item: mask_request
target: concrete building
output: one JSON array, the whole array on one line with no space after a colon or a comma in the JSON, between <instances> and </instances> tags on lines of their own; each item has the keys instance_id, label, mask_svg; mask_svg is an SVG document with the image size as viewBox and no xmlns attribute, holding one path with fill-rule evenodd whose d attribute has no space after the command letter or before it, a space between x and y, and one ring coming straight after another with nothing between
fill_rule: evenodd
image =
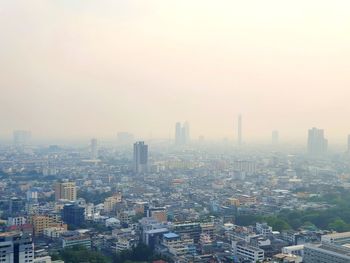
<instances>
[{"instance_id":1,"label":"concrete building","mask_svg":"<svg viewBox=\"0 0 350 263\"><path fill-rule=\"evenodd\" d=\"M116 205L122 201L122 197L121 193L117 193L112 196L105 199L104 202L104 212L106 213L110 213L115 211L116 207Z\"/></svg>"},{"instance_id":2,"label":"concrete building","mask_svg":"<svg viewBox=\"0 0 350 263\"><path fill-rule=\"evenodd\" d=\"M147 216L149 217L153 217L155 219L160 222L166 222L167 220L167 211L165 207L152 207L154 208L149 208L147 212Z\"/></svg>"},{"instance_id":3,"label":"concrete building","mask_svg":"<svg viewBox=\"0 0 350 263\"><path fill-rule=\"evenodd\" d=\"M172 226L172 228L173 232L181 236L187 236L194 240L195 243L198 243L200 239L201 230L200 223L183 223L181 224L176 224Z\"/></svg>"},{"instance_id":4,"label":"concrete building","mask_svg":"<svg viewBox=\"0 0 350 263\"><path fill-rule=\"evenodd\" d=\"M148 145L147 145L142 141L138 142L137 141L134 145L134 149L133 153L134 157L133 159L134 163L134 172L138 174L140 174L144 173L148 171Z\"/></svg>"},{"instance_id":5,"label":"concrete building","mask_svg":"<svg viewBox=\"0 0 350 263\"><path fill-rule=\"evenodd\" d=\"M33 262L34 263L50 263L54 262L52 261L50 256L44 256L40 257L36 257Z\"/></svg>"},{"instance_id":6,"label":"concrete building","mask_svg":"<svg viewBox=\"0 0 350 263\"><path fill-rule=\"evenodd\" d=\"M272 131L271 140L271 144L275 146L278 145L279 141L279 134L277 130L273 130L275 131Z\"/></svg>"},{"instance_id":7,"label":"concrete building","mask_svg":"<svg viewBox=\"0 0 350 263\"><path fill-rule=\"evenodd\" d=\"M242 172L243 172L248 175L254 175L256 172L256 164L254 161L244 160L237 160L235 161L233 166L235 171Z\"/></svg>"},{"instance_id":8,"label":"concrete building","mask_svg":"<svg viewBox=\"0 0 350 263\"><path fill-rule=\"evenodd\" d=\"M350 250L349 246L345 246L327 243L326 243L316 245L310 244L305 244L304 249L304 255L303 262L306 263L331 263L329 262L336 263L349 263L350 261Z\"/></svg>"},{"instance_id":9,"label":"concrete building","mask_svg":"<svg viewBox=\"0 0 350 263\"><path fill-rule=\"evenodd\" d=\"M350 232L343 232L341 233L334 233L326 235L323 235L321 238L321 242L324 243L334 244L339 245L350 244Z\"/></svg>"},{"instance_id":10,"label":"concrete building","mask_svg":"<svg viewBox=\"0 0 350 263\"><path fill-rule=\"evenodd\" d=\"M34 232L34 236L39 236L44 234L44 229L52 227L58 227L62 228L67 229L67 225L62 222L57 215L34 215L29 218L29 224L30 222L33 226Z\"/></svg>"},{"instance_id":11,"label":"concrete building","mask_svg":"<svg viewBox=\"0 0 350 263\"><path fill-rule=\"evenodd\" d=\"M267 223L256 223L256 229L257 233L263 235L265 237L271 234L272 234L272 228L270 225L269 227Z\"/></svg>"},{"instance_id":12,"label":"concrete building","mask_svg":"<svg viewBox=\"0 0 350 263\"><path fill-rule=\"evenodd\" d=\"M77 194L76 193L76 187L75 182L59 182L55 184L55 200L57 201L62 199L64 200L75 201L76 199Z\"/></svg>"},{"instance_id":13,"label":"concrete building","mask_svg":"<svg viewBox=\"0 0 350 263\"><path fill-rule=\"evenodd\" d=\"M34 261L34 247L32 239L29 235L24 235L19 232L5 232L0 234L0 263L28 263Z\"/></svg>"},{"instance_id":14,"label":"concrete building","mask_svg":"<svg viewBox=\"0 0 350 263\"><path fill-rule=\"evenodd\" d=\"M9 217L7 221L7 226L18 226L26 224L26 218L24 217Z\"/></svg>"},{"instance_id":15,"label":"concrete building","mask_svg":"<svg viewBox=\"0 0 350 263\"><path fill-rule=\"evenodd\" d=\"M48 227L50 228L45 228L43 232L43 235L48 238L52 239L56 239L60 237L60 235L66 232L67 232L67 228L63 227Z\"/></svg>"},{"instance_id":16,"label":"concrete building","mask_svg":"<svg viewBox=\"0 0 350 263\"><path fill-rule=\"evenodd\" d=\"M328 146L328 142L326 138L325 140L324 134L324 130L313 127L312 129L309 129L308 134L308 141L307 146L308 154L312 156L317 156L325 154L327 151Z\"/></svg>"},{"instance_id":17,"label":"concrete building","mask_svg":"<svg viewBox=\"0 0 350 263\"><path fill-rule=\"evenodd\" d=\"M62 246L62 248L67 248L77 246L83 246L90 250L91 247L91 239L90 237L86 235L82 235L75 233L66 233L61 236Z\"/></svg>"},{"instance_id":18,"label":"concrete building","mask_svg":"<svg viewBox=\"0 0 350 263\"><path fill-rule=\"evenodd\" d=\"M94 160L98 159L98 143L96 138L92 138L94 139L91 139L90 146L91 159Z\"/></svg>"},{"instance_id":19,"label":"concrete building","mask_svg":"<svg viewBox=\"0 0 350 263\"><path fill-rule=\"evenodd\" d=\"M13 132L13 142L15 146L22 146L26 145L30 142L31 138L31 132L29 131L21 130L17 130Z\"/></svg>"},{"instance_id":20,"label":"concrete building","mask_svg":"<svg viewBox=\"0 0 350 263\"><path fill-rule=\"evenodd\" d=\"M180 145L184 145L190 142L190 126L188 122L184 122L183 125L179 122L177 122L175 126L175 145L179 146Z\"/></svg>"},{"instance_id":21,"label":"concrete building","mask_svg":"<svg viewBox=\"0 0 350 263\"><path fill-rule=\"evenodd\" d=\"M254 262L263 261L265 257L264 256L264 250L261 249L256 247L251 246L244 242L242 242L232 241L232 245L233 253L237 256L245 260L249 260L252 262Z\"/></svg>"},{"instance_id":22,"label":"concrete building","mask_svg":"<svg viewBox=\"0 0 350 263\"><path fill-rule=\"evenodd\" d=\"M84 207L81 207L75 204L67 204L63 207L62 216L63 221L69 225L71 225L79 227L84 222L85 218L84 213L85 215L85 211Z\"/></svg>"}]
</instances>

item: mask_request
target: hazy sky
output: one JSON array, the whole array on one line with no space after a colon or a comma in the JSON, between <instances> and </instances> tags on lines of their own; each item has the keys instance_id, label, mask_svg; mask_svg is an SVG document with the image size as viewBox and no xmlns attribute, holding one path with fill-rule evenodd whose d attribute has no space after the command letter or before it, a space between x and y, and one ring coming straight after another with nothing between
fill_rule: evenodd
<instances>
[{"instance_id":1,"label":"hazy sky","mask_svg":"<svg viewBox=\"0 0 350 263\"><path fill-rule=\"evenodd\" d=\"M243 132L245 141L264 138L269 139L272 129L279 130L281 139L294 139L305 140L308 127L315 126L325 129L330 142L344 140L350 129L350 0L297 0L289 1L273 0L98 0L0 0L0 137L9 137L14 129L29 129L36 138L112 137L119 131L129 131L141 136L168 137L173 134L175 122L189 120L193 138L202 135L209 138L233 137L233 122L238 114L242 112L244 125Z\"/></svg>"}]
</instances>

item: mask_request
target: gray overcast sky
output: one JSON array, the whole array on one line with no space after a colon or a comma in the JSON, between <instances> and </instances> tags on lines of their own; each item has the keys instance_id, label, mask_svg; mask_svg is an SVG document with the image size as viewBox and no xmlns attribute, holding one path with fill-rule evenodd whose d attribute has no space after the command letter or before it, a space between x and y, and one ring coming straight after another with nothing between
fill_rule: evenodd
<instances>
[{"instance_id":1,"label":"gray overcast sky","mask_svg":"<svg viewBox=\"0 0 350 263\"><path fill-rule=\"evenodd\" d=\"M0 137L9 137L13 129L30 129L36 138L112 137L119 131L129 131L142 136L167 137L173 133L174 123L179 120L190 122L193 138L202 135L211 138L233 137L233 121L239 112L243 114L245 140L268 139L273 129L279 129L282 138L305 140L307 129L312 126L324 128L330 141L343 140L350 131L350 0L296 0L292 1L268 0L221 0L217 1L199 0L100 0L96 1L82 0L0 0Z\"/></svg>"}]
</instances>

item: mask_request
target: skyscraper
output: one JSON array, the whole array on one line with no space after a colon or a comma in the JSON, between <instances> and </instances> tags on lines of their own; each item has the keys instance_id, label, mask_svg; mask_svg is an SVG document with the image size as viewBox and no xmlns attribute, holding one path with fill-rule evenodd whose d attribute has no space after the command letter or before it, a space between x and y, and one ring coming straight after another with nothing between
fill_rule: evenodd
<instances>
[{"instance_id":1,"label":"skyscraper","mask_svg":"<svg viewBox=\"0 0 350 263\"><path fill-rule=\"evenodd\" d=\"M96 138L92 138L94 139L91 139L90 147L91 157L92 160L96 160L98 157L98 143Z\"/></svg>"},{"instance_id":2,"label":"skyscraper","mask_svg":"<svg viewBox=\"0 0 350 263\"><path fill-rule=\"evenodd\" d=\"M57 201L61 199L72 201L75 201L76 199L76 189L75 182L65 182L61 183L59 182L55 184L55 200Z\"/></svg>"},{"instance_id":3,"label":"skyscraper","mask_svg":"<svg viewBox=\"0 0 350 263\"><path fill-rule=\"evenodd\" d=\"M25 202L20 198L16 197L12 197L10 200L9 205L9 212L11 216L15 216L19 214L24 210Z\"/></svg>"},{"instance_id":4,"label":"skyscraper","mask_svg":"<svg viewBox=\"0 0 350 263\"><path fill-rule=\"evenodd\" d=\"M190 140L190 126L188 122L186 121L183 125L183 139L185 144L189 142Z\"/></svg>"},{"instance_id":5,"label":"skyscraper","mask_svg":"<svg viewBox=\"0 0 350 263\"><path fill-rule=\"evenodd\" d=\"M350 152L350 133L348 136L347 146L347 150L349 154Z\"/></svg>"},{"instance_id":6,"label":"skyscraper","mask_svg":"<svg viewBox=\"0 0 350 263\"><path fill-rule=\"evenodd\" d=\"M181 145L182 143L182 130L181 123L179 122L177 122L175 126L175 144L177 145Z\"/></svg>"},{"instance_id":7,"label":"skyscraper","mask_svg":"<svg viewBox=\"0 0 350 263\"><path fill-rule=\"evenodd\" d=\"M84 207L81 207L75 204L66 204L63 208L62 213L62 217L63 221L69 225L73 225L79 227L84 221L84 214L85 210Z\"/></svg>"},{"instance_id":8,"label":"skyscraper","mask_svg":"<svg viewBox=\"0 0 350 263\"><path fill-rule=\"evenodd\" d=\"M237 142L238 146L241 146L242 144L242 116L240 113L238 116L237 136L238 136L237 138Z\"/></svg>"},{"instance_id":9,"label":"skyscraper","mask_svg":"<svg viewBox=\"0 0 350 263\"><path fill-rule=\"evenodd\" d=\"M17 130L13 132L13 141L14 145L19 146L20 146L28 144L31 138L31 132L29 131L21 130Z\"/></svg>"},{"instance_id":10,"label":"skyscraper","mask_svg":"<svg viewBox=\"0 0 350 263\"><path fill-rule=\"evenodd\" d=\"M178 145L182 145L187 144L190 140L190 126L188 122L184 122L183 125L179 122L177 122L175 126L175 144Z\"/></svg>"},{"instance_id":11,"label":"skyscraper","mask_svg":"<svg viewBox=\"0 0 350 263\"><path fill-rule=\"evenodd\" d=\"M308 150L308 154L312 155L313 156L321 155L325 153L326 153L328 147L328 143L327 139L324 138L324 130L313 127L312 129L309 129L308 134L308 144L307 146Z\"/></svg>"},{"instance_id":12,"label":"skyscraper","mask_svg":"<svg viewBox=\"0 0 350 263\"><path fill-rule=\"evenodd\" d=\"M134 152L133 150L134 158L134 172L138 174L144 173L148 171L148 145L145 145L143 141L139 141L134 144Z\"/></svg>"},{"instance_id":13,"label":"skyscraper","mask_svg":"<svg viewBox=\"0 0 350 263\"><path fill-rule=\"evenodd\" d=\"M272 131L272 134L271 139L272 145L277 145L279 141L279 134L277 130L273 130L275 131Z\"/></svg>"}]
</instances>

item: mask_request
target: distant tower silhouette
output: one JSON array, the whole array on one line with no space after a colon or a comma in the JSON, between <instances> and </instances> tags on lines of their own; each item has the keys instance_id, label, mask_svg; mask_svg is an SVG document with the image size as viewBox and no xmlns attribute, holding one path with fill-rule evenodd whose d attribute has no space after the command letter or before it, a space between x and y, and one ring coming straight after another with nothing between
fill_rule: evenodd
<instances>
[{"instance_id":1,"label":"distant tower silhouette","mask_svg":"<svg viewBox=\"0 0 350 263\"><path fill-rule=\"evenodd\" d=\"M237 136L238 136L237 138L237 142L238 146L241 146L242 144L242 116L240 113L238 116Z\"/></svg>"},{"instance_id":2,"label":"distant tower silhouette","mask_svg":"<svg viewBox=\"0 0 350 263\"><path fill-rule=\"evenodd\" d=\"M177 145L181 145L182 143L182 138L181 133L182 135L182 130L181 123L179 122L177 122L175 126L175 144Z\"/></svg>"},{"instance_id":3,"label":"distant tower silhouette","mask_svg":"<svg viewBox=\"0 0 350 263\"><path fill-rule=\"evenodd\" d=\"M278 145L279 141L279 134L277 130L273 130L275 131L272 131L272 135L271 139L272 145Z\"/></svg>"},{"instance_id":4,"label":"distant tower silhouette","mask_svg":"<svg viewBox=\"0 0 350 263\"><path fill-rule=\"evenodd\" d=\"M90 145L91 157L92 160L96 160L98 157L98 143L96 138L92 138L94 139L91 139Z\"/></svg>"},{"instance_id":5,"label":"distant tower silhouette","mask_svg":"<svg viewBox=\"0 0 350 263\"><path fill-rule=\"evenodd\" d=\"M133 153L134 157L134 172L138 174L145 173L148 171L148 145L146 145L143 141L139 141L139 142L134 143L134 149Z\"/></svg>"},{"instance_id":6,"label":"distant tower silhouette","mask_svg":"<svg viewBox=\"0 0 350 263\"><path fill-rule=\"evenodd\" d=\"M325 139L324 134L324 130L320 129L318 129L314 127L315 128L309 129L308 134L308 142L307 147L308 153L312 156L322 155L323 154L327 152L328 141Z\"/></svg>"},{"instance_id":7,"label":"distant tower silhouette","mask_svg":"<svg viewBox=\"0 0 350 263\"><path fill-rule=\"evenodd\" d=\"M177 122L175 126L175 145L184 145L190 142L190 126L188 122L184 122L183 125L179 122Z\"/></svg>"}]
</instances>

